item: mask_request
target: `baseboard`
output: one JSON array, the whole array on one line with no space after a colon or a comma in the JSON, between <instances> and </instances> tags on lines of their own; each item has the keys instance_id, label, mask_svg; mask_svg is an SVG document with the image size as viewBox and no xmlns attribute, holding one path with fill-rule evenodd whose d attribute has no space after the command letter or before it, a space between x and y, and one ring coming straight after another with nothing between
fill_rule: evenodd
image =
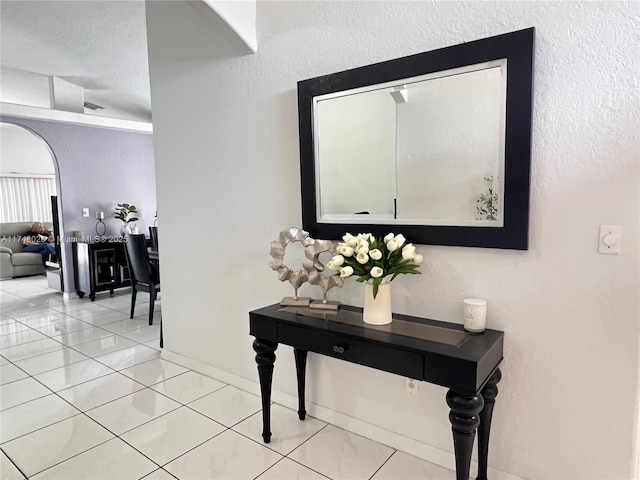
<instances>
[{"instance_id":1,"label":"baseboard","mask_svg":"<svg viewBox=\"0 0 640 480\"><path fill-rule=\"evenodd\" d=\"M350 416L341 413L320 405L307 401L307 412L310 416L409 454L451 470L455 470L455 460L454 453L429 445ZM260 396L260 382L250 380L219 369L201 362L164 349L161 354L162 358L211 377L245 391ZM273 389L272 394L272 401L294 410L298 409L298 402L297 397ZM502 480L526 480L521 477L501 471L490 466L487 473L492 477L498 477ZM471 471L476 472L478 467L476 461L472 460Z\"/></svg>"}]
</instances>

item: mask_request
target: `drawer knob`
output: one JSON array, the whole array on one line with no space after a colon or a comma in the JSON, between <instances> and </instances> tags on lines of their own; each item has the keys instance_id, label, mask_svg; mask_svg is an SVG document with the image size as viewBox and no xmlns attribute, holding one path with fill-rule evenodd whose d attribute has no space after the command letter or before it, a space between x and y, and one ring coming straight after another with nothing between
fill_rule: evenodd
<instances>
[{"instance_id":1,"label":"drawer knob","mask_svg":"<svg viewBox=\"0 0 640 480\"><path fill-rule=\"evenodd\" d=\"M333 347L334 352L342 354L343 353L348 349L348 346L343 344L338 344Z\"/></svg>"}]
</instances>

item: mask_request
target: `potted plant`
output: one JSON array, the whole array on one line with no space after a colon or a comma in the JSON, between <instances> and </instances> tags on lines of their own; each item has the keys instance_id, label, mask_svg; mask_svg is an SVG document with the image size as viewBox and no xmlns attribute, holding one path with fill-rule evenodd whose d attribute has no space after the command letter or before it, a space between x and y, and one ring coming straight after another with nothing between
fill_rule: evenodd
<instances>
[{"instance_id":1,"label":"potted plant","mask_svg":"<svg viewBox=\"0 0 640 480\"><path fill-rule=\"evenodd\" d=\"M133 233L137 226L129 224L133 222L140 220L138 218L130 215L137 213L137 209L135 205L131 205L126 203L117 204L114 218L120 219L123 223L122 230L123 233Z\"/></svg>"}]
</instances>

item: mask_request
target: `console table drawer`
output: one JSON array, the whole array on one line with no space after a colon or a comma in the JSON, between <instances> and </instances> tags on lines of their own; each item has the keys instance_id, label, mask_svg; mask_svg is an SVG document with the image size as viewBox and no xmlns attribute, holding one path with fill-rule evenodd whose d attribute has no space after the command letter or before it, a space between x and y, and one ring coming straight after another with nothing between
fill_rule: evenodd
<instances>
[{"instance_id":1,"label":"console table drawer","mask_svg":"<svg viewBox=\"0 0 640 480\"><path fill-rule=\"evenodd\" d=\"M285 324L278 324L278 342L295 346L297 349L309 351L363 365L419 380L423 380L423 372L424 358L421 354L396 348L365 342L340 335L303 328Z\"/></svg>"}]
</instances>

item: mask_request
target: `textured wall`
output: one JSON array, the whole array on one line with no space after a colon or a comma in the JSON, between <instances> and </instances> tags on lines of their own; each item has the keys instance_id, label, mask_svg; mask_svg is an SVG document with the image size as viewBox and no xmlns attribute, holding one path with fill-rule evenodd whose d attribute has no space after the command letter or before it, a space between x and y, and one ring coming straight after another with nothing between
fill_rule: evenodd
<instances>
[{"instance_id":1,"label":"textured wall","mask_svg":"<svg viewBox=\"0 0 640 480\"><path fill-rule=\"evenodd\" d=\"M462 323L460 299L475 295L489 301L488 326L506 331L504 373L493 424L490 464L504 471L535 479L629 479L632 473L638 377L639 259L639 151L638 50L638 3L588 2L518 2L258 2L257 20L259 49L256 55L240 56L191 9L174 2L147 2L147 10L158 193L163 225L163 310L166 349L252 380L257 380L246 311L274 302L292 291L269 268L269 243L284 228L301 224L296 94L298 80L532 26L537 28L534 97L530 250L524 252L438 246L420 246L425 258L421 277L397 278L391 287L395 311ZM453 450L443 388L424 385L418 395L406 395L403 378L311 355L308 368L308 398L318 404L447 451ZM596 254L598 225L606 223L623 225L622 253L616 257ZM295 378L291 348L278 348L274 388L295 396ZM336 295L345 303L362 304L361 285L351 282ZM182 178L181 204L175 202L175 178ZM184 231L195 233L192 249L184 249Z\"/></svg>"},{"instance_id":2,"label":"textured wall","mask_svg":"<svg viewBox=\"0 0 640 480\"><path fill-rule=\"evenodd\" d=\"M0 120L29 128L38 134L49 144L57 163L58 187L58 199L62 217L62 235L71 236L73 231L82 230L86 236L95 236L95 211L104 211L108 235L119 235L120 221L113 218L113 212L117 203L129 203L138 206L140 232L148 232L147 227L153 225L156 208L156 196L152 135L94 127L8 117L4 116ZM64 275L66 292L74 293L74 283L71 244L65 244L64 253L65 266ZM85 219L82 215L82 207L90 208L90 217Z\"/></svg>"}]
</instances>

